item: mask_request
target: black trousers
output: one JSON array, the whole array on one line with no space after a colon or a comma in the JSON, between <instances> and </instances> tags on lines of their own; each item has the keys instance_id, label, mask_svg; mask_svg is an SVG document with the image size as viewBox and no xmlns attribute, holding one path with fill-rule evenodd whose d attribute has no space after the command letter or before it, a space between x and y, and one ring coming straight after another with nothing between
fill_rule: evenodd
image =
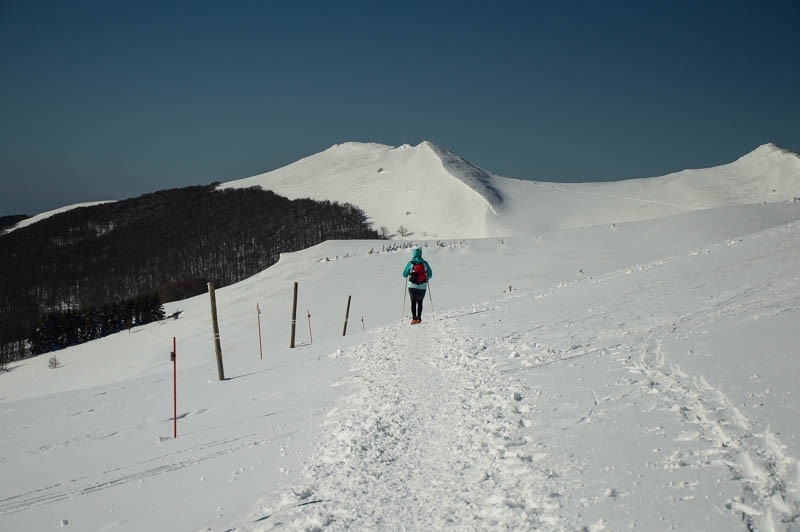
<instances>
[{"instance_id":1,"label":"black trousers","mask_svg":"<svg viewBox=\"0 0 800 532\"><path fill-rule=\"evenodd\" d=\"M408 288L411 301L412 319L421 319L423 306L423 302L426 294L426 289Z\"/></svg>"}]
</instances>

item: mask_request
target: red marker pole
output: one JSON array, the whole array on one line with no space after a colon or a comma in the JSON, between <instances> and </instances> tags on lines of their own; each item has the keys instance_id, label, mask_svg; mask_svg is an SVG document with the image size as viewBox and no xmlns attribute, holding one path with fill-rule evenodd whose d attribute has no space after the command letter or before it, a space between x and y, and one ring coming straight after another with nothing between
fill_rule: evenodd
<instances>
[{"instance_id":1,"label":"red marker pole","mask_svg":"<svg viewBox=\"0 0 800 532\"><path fill-rule=\"evenodd\" d=\"M311 323L311 317L310 310L307 310L308 316L309 327L310 343L313 343L313 339Z\"/></svg>"},{"instance_id":2,"label":"red marker pole","mask_svg":"<svg viewBox=\"0 0 800 532\"><path fill-rule=\"evenodd\" d=\"M171 355L171 359L173 363L173 410L174 432L174 438L177 438L177 380L176 357L176 339L177 338L173 337L173 349Z\"/></svg>"},{"instance_id":3,"label":"red marker pole","mask_svg":"<svg viewBox=\"0 0 800 532\"><path fill-rule=\"evenodd\" d=\"M261 314L260 308L258 302L257 304L258 325L259 343L259 348L261 360L263 360L262 335L261 328L260 314Z\"/></svg>"}]
</instances>

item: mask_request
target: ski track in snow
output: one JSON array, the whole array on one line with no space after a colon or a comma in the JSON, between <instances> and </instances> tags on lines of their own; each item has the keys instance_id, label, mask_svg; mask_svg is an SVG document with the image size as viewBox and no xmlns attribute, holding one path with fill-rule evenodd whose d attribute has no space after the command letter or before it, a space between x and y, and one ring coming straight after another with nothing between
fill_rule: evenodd
<instances>
[{"instance_id":1,"label":"ski track in snow","mask_svg":"<svg viewBox=\"0 0 800 532\"><path fill-rule=\"evenodd\" d=\"M0 500L0 515L5 515L72 498L86 495L132 482L140 482L148 478L178 470L226 455L262 445L284 438L288 434L281 434L266 440L263 435L253 433L245 436L219 440L167 454L102 472L101 474L74 478L66 481L44 486Z\"/></svg>"},{"instance_id":2,"label":"ski track in snow","mask_svg":"<svg viewBox=\"0 0 800 532\"><path fill-rule=\"evenodd\" d=\"M558 474L537 466L536 444L521 435L519 427L530 427L530 407L520 385L497 371L491 357L485 355L487 345L466 335L453 320L442 319L419 326L391 327L378 332L379 339L359 346L346 355L353 359L353 381L360 386L344 408L331 413L317 460L307 469L308 482L286 494L276 507L265 506L252 530L266 530L278 526L304 530L325 527L333 529L459 529L463 530L555 528L559 523Z\"/></svg>"}]
</instances>

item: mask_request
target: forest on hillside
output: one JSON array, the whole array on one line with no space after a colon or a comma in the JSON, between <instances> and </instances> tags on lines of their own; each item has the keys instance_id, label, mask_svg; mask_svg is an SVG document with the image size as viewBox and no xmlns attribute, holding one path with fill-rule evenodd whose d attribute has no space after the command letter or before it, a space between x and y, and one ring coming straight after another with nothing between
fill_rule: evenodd
<instances>
[{"instance_id":1,"label":"forest on hillside","mask_svg":"<svg viewBox=\"0 0 800 532\"><path fill-rule=\"evenodd\" d=\"M6 360L23 357L34 324L47 313L96 307L156 292L164 303L205 292L207 282L212 281L219 287L234 283L277 263L280 253L300 250L330 239L379 238L362 211L353 205L306 199L291 200L260 188L217 190L217 182L209 185L165 190L121 201L73 209L0 236L0 357Z\"/></svg>"}]
</instances>

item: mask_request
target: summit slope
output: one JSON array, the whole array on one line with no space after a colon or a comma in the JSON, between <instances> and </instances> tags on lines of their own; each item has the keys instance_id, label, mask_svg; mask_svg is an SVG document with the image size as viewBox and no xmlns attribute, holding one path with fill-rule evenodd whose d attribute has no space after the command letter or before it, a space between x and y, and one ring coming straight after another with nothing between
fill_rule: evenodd
<instances>
[{"instance_id":1,"label":"summit slope","mask_svg":"<svg viewBox=\"0 0 800 532\"><path fill-rule=\"evenodd\" d=\"M492 190L490 176L454 155L449 156L446 168L440 151L427 141L416 146L404 145L398 147L351 142L337 145L271 172L222 184L219 188L260 186L292 199L306 197L314 199L352 203L365 211L377 231L383 226L391 233L396 233L400 224L410 229L414 238L478 238L499 235L495 206L501 201Z\"/></svg>"}]
</instances>

